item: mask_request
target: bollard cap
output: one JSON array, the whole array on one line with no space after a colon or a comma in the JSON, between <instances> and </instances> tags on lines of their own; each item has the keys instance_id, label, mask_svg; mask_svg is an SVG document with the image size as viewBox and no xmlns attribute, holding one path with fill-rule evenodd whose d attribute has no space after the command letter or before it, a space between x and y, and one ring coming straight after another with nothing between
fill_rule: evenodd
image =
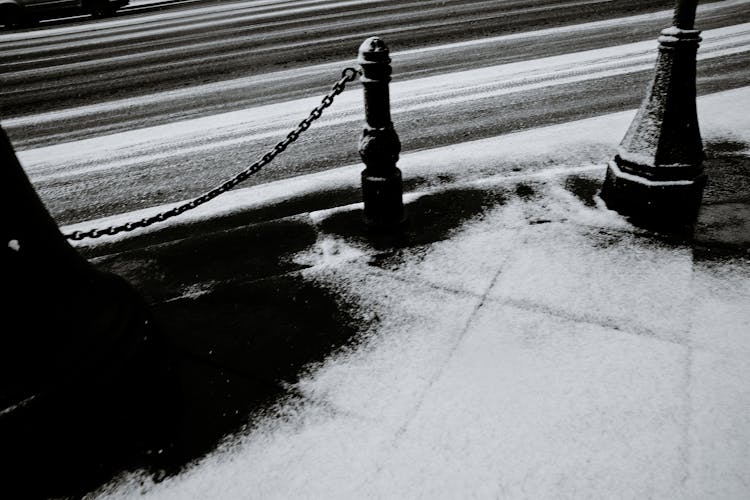
<instances>
[{"instance_id":1,"label":"bollard cap","mask_svg":"<svg viewBox=\"0 0 750 500\"><path fill-rule=\"evenodd\" d=\"M387 64L391 62L389 55L389 50L385 42L380 37L374 36L366 39L359 48L359 52L358 63L383 63Z\"/></svg>"}]
</instances>

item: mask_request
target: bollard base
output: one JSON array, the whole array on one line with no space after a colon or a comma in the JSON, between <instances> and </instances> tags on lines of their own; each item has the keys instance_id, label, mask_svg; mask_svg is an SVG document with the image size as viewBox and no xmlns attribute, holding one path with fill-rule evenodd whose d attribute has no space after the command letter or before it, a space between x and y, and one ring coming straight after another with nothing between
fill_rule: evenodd
<instances>
[{"instance_id":1,"label":"bollard base","mask_svg":"<svg viewBox=\"0 0 750 500\"><path fill-rule=\"evenodd\" d=\"M664 181L655 181L622 171L615 161L610 161L600 196L610 210L614 210L628 218L633 224L646 228L667 231L680 231L693 226L697 218L706 181L706 176L701 174L691 179Z\"/></svg>"},{"instance_id":2,"label":"bollard base","mask_svg":"<svg viewBox=\"0 0 750 500\"><path fill-rule=\"evenodd\" d=\"M386 229L402 227L406 221L406 217L402 199L402 179L401 172L398 168L394 168L387 177L371 175L366 168L361 174L362 184L362 191L364 206L364 221L369 228Z\"/></svg>"}]
</instances>

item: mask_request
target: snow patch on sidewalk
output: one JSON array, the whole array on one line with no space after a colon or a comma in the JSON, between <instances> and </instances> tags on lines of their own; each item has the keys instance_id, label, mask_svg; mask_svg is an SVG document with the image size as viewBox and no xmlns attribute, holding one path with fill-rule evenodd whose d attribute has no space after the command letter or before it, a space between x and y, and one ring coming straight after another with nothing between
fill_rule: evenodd
<instances>
[{"instance_id":1,"label":"snow patch on sidewalk","mask_svg":"<svg viewBox=\"0 0 750 500\"><path fill-rule=\"evenodd\" d=\"M423 248L405 249L395 270L370 265L367 253L351 252L352 245L339 238L321 238L320 247L331 255L347 255L344 260L322 260L304 276L326 286L379 318L376 328L361 332L360 344L341 351L314 367L295 385L296 396L287 399L224 449L207 457L186 472L156 485L143 476L102 492L102 498L244 498L250 492L260 498L512 498L691 498L694 492L723 491L746 497L743 467L749 457L742 445L750 435L750 423L742 412L750 391L734 377L748 372L745 362L725 354L726 343L716 351L696 350L695 338L709 345L716 335L744 353L750 346L747 336L738 334L750 315L742 306L748 295L750 274L729 269L721 262L696 274L690 249L639 236L617 215L585 204L549 175L533 184L539 196L531 201L517 196L457 229L449 239ZM703 322L694 302L716 294L713 306L732 315L715 325ZM725 454L714 452L711 443L719 443ZM723 281L726 271L736 279Z\"/></svg>"},{"instance_id":2,"label":"snow patch on sidewalk","mask_svg":"<svg viewBox=\"0 0 750 500\"><path fill-rule=\"evenodd\" d=\"M331 237L325 237L318 240L314 246L302 254L295 255L294 262L302 265L311 266L321 266L328 267L337 266L342 264L359 260L365 255L363 251L349 244L345 241L339 238Z\"/></svg>"}]
</instances>

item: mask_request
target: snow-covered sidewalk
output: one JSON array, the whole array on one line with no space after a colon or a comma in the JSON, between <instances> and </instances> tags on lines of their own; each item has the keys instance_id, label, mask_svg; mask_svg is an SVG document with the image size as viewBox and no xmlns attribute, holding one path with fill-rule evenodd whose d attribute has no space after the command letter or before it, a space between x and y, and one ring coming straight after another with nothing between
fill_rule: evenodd
<instances>
[{"instance_id":1,"label":"snow-covered sidewalk","mask_svg":"<svg viewBox=\"0 0 750 500\"><path fill-rule=\"evenodd\" d=\"M514 153L541 167L531 174L473 175L409 195L413 230L395 247L373 245L359 229L360 206L353 205L301 215L318 239L293 257L301 278L332 291L347 304L354 304L364 326L355 342L306 371L289 396L225 447L179 475L156 484L129 477L99 493L102 497L178 499L195 498L344 498L604 498L737 499L750 497L750 240L749 119L730 109L747 98L747 88L711 96L711 109L702 108L701 118L712 179L695 241L678 241L639 230L596 202L605 162L545 170L548 158L584 158L601 151L582 124L556 126L568 133L555 139L549 128L504 138L519 148L495 149L493 157L506 160ZM459 146L439 155L446 164L466 151ZM488 170L475 155L477 173ZM542 151L531 146L556 144L556 148Z\"/></svg>"}]
</instances>

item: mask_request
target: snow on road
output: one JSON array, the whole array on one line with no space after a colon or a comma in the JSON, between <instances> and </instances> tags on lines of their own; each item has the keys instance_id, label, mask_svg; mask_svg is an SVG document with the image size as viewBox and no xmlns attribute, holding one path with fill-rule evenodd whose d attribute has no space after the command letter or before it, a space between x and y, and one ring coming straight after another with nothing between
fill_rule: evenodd
<instances>
[{"instance_id":1,"label":"snow on road","mask_svg":"<svg viewBox=\"0 0 750 500\"><path fill-rule=\"evenodd\" d=\"M319 102L317 97L257 107L51 146L21 151L18 156L33 181L47 181L138 164L144 164L172 156L217 150L259 139L281 137ZM654 66L656 41L651 40L630 44L457 72L403 81L396 81L390 86L394 114L444 106L517 92L646 70ZM698 59L703 60L750 51L750 22L705 32ZM317 125L328 126L361 120L361 97L358 92L345 92ZM40 121L75 117L80 112L106 111L108 104L51 113L40 116L7 120L3 126L11 127Z\"/></svg>"},{"instance_id":2,"label":"snow on road","mask_svg":"<svg viewBox=\"0 0 750 500\"><path fill-rule=\"evenodd\" d=\"M97 23L96 32L104 32L116 29L159 24L149 34L158 35L191 29L197 26L214 27L233 22L235 18L225 19L225 13L231 13L245 21L256 21L277 15L280 10L293 14L322 11L337 7L373 3L379 0L354 0L322 2L321 0L300 0L296 1L280 0L253 0L241 2L213 3L209 6L197 7L187 10L180 10L161 12L135 18L116 18ZM19 33L0 34L0 43L24 42L36 39L43 43L47 39L63 35L80 34L84 36L91 33L91 26L72 25ZM129 35L125 33L109 41L125 41L129 39ZM166 22L172 21L181 27L162 28ZM275 13L267 12L270 7L274 7ZM203 20L200 24L193 23L194 20ZM98 43L101 39L97 37L94 43ZM134 1L131 5L137 5Z\"/></svg>"},{"instance_id":3,"label":"snow on road","mask_svg":"<svg viewBox=\"0 0 750 500\"><path fill-rule=\"evenodd\" d=\"M78 40L67 43L56 43L57 48L76 47L106 43L126 43L130 40L146 36L165 37L183 32L203 29L208 30L216 30L222 27L239 23L255 23L278 16L279 12L275 11L242 15L238 13L231 17L214 20L202 20L212 15L204 16L188 25L179 25L142 30L137 32L110 36L100 36L89 42ZM97 67L99 64L126 63L166 55L174 56L194 51L198 47L205 49L220 49L226 45L226 40L216 40L209 42L204 41L193 43L188 41L179 47L173 47L166 49L144 49L136 53L97 59L98 60L55 65L58 69L71 71ZM324 14L316 15L316 19L327 18L331 26L338 29L357 27L361 24L361 19L352 19L347 13L339 14ZM304 25L300 27L290 27L276 32L277 37L279 34L304 40L309 36L309 28ZM318 12L322 9L320 5L283 10L285 15L300 15ZM14 71L14 78L23 79L46 73L48 67L38 69ZM366 4L377 0L364 0L326 4L325 10ZM263 32L250 35L244 35L240 38L233 36L233 42L240 40L261 42L265 37ZM583 0L557 6L562 7L585 6L592 3L600 4L609 0ZM523 14L546 11L549 7L542 6L531 8L514 10L514 14ZM19 55L24 54L29 62L35 62L29 55L29 48L13 50L6 55ZM445 20L435 24L419 25L420 30L446 26L451 20ZM352 36L337 36L317 40L316 44L322 41L348 41ZM293 48L304 42L295 41L284 46L278 45L267 50L282 48ZM263 27L270 28L292 24L285 20L272 23ZM417 26L406 25L395 30L389 28L388 32L414 30ZM194 63L211 62L212 56L198 59L194 59ZM413 2L399 5L399 8L410 6L419 8L419 3ZM385 9L373 7L369 13L383 13ZM647 19L646 16L633 16L632 22ZM396 23L399 14L394 12L392 20ZM657 14L667 18L667 10ZM607 25L591 23L595 27L603 27ZM253 52L257 54L265 49L257 48ZM360 11L360 15L367 15L368 11ZM498 41L495 36L491 41ZM626 23L630 18L625 18Z\"/></svg>"},{"instance_id":4,"label":"snow on road","mask_svg":"<svg viewBox=\"0 0 750 500\"><path fill-rule=\"evenodd\" d=\"M333 74L352 61L338 61L338 62L315 65L293 70L276 72L200 85L195 85L188 88L163 92L132 98L117 100L58 111L25 116L4 120L3 125L7 128L30 125L75 118L125 109L135 106L155 104L173 99L199 99L225 90L240 89L249 85L298 77L307 74L326 72ZM446 44L439 44L401 51L396 51L391 54L395 65L401 59L416 59L435 54L446 57L470 47L477 50L487 50L499 44L514 40L530 40L577 32L584 33L595 30L620 28L641 23L647 20L659 19L670 20L672 15L671 9L653 13L537 30ZM720 10L745 3L749 0L723 0L723 1L701 5L699 12L706 13ZM143 57L147 53L139 52L139 54L125 57ZM713 33L707 40L717 38L719 33ZM98 37L91 43L101 43L103 39ZM655 42L645 42L651 49ZM700 53L706 53L705 42ZM650 60L654 58L653 54L649 54ZM81 41L72 42L80 45ZM728 32L731 36L735 32Z\"/></svg>"}]
</instances>

